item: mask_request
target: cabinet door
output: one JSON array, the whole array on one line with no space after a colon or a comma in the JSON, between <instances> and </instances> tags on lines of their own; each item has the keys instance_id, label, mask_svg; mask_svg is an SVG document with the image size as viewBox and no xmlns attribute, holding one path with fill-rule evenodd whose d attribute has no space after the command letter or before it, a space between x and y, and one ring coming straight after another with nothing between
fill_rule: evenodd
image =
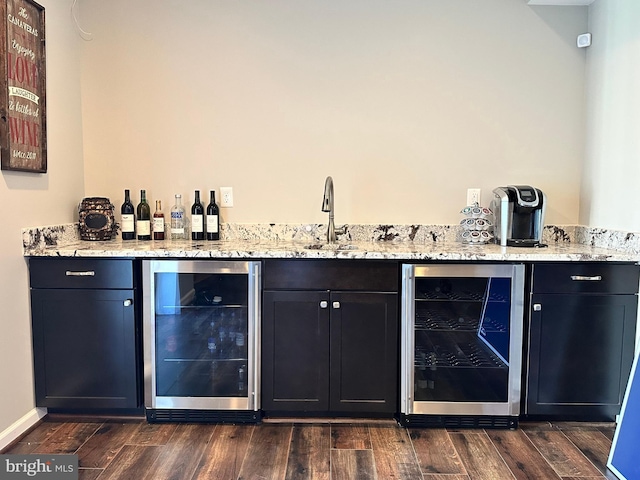
<instances>
[{"instance_id":1,"label":"cabinet door","mask_svg":"<svg viewBox=\"0 0 640 480\"><path fill-rule=\"evenodd\" d=\"M37 406L68 409L87 408L134 408L138 406L135 310L133 303L133 290L121 290L33 289L31 293L36 401Z\"/></svg>"},{"instance_id":2,"label":"cabinet door","mask_svg":"<svg viewBox=\"0 0 640 480\"><path fill-rule=\"evenodd\" d=\"M262 363L262 408L266 411L289 412L320 412L327 411L329 407L329 292L264 291L263 300Z\"/></svg>"},{"instance_id":3,"label":"cabinet door","mask_svg":"<svg viewBox=\"0 0 640 480\"><path fill-rule=\"evenodd\" d=\"M527 414L557 415L613 419L619 412L633 358L637 301L635 295L599 295L540 294L532 296L532 310L530 332L529 373L527 399Z\"/></svg>"},{"instance_id":4,"label":"cabinet door","mask_svg":"<svg viewBox=\"0 0 640 480\"><path fill-rule=\"evenodd\" d=\"M397 295L390 293L340 292L331 294L331 331L330 410L336 412L374 412L378 413L393 412L397 411L398 345Z\"/></svg>"}]
</instances>

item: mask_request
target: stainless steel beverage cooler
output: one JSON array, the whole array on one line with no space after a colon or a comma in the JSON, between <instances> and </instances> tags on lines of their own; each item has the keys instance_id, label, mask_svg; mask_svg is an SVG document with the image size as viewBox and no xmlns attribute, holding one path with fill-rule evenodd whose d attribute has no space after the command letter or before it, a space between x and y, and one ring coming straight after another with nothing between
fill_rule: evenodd
<instances>
[{"instance_id":1,"label":"stainless steel beverage cooler","mask_svg":"<svg viewBox=\"0 0 640 480\"><path fill-rule=\"evenodd\" d=\"M259 390L260 300L261 273L260 262L246 261L188 260L143 260L143 321L145 403L147 419L151 422L171 421L252 422L260 420Z\"/></svg>"},{"instance_id":2,"label":"stainless steel beverage cooler","mask_svg":"<svg viewBox=\"0 0 640 480\"><path fill-rule=\"evenodd\" d=\"M524 300L524 265L501 264L469 265L430 265L404 264L402 268L403 299L401 309L401 404L400 423L407 426L432 426L506 428L515 428L520 411Z\"/></svg>"}]
</instances>

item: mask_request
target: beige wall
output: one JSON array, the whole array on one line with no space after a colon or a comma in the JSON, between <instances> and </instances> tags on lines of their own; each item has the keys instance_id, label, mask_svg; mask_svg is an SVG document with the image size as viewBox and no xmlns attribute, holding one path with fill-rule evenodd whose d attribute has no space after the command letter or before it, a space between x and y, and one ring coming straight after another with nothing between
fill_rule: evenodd
<instances>
[{"instance_id":1,"label":"beige wall","mask_svg":"<svg viewBox=\"0 0 640 480\"><path fill-rule=\"evenodd\" d=\"M532 7L520 0L427 0L322 2L285 0L228 2L199 0L186 3L173 0L81 0L83 27L92 33L92 41L82 43L82 97L87 195L107 195L119 206L124 187L136 191L145 187L151 200L162 199L168 208L175 193L182 193L190 205L194 190L234 186L235 207L222 212L226 222L326 222L320 206L325 175L333 175L336 186L336 223L457 223L469 187L480 187L487 205L492 187L510 183L530 183L543 189L549 197L548 222L563 224L577 223L584 140L584 51L575 47L576 36L587 28L587 7Z\"/></svg>"},{"instance_id":2,"label":"beige wall","mask_svg":"<svg viewBox=\"0 0 640 480\"><path fill-rule=\"evenodd\" d=\"M580 223L599 227L636 232L640 232L640 88L640 3L636 0L597 0L590 8L589 30L593 33L593 43L588 52L587 72L588 86L587 106L588 110L587 151L581 201Z\"/></svg>"},{"instance_id":3,"label":"beige wall","mask_svg":"<svg viewBox=\"0 0 640 480\"><path fill-rule=\"evenodd\" d=\"M28 273L26 260L22 257L21 227L67 223L73 220L77 205L84 193L84 171L82 155L82 139L80 109L80 82L78 38L70 19L68 2L38 0L45 8L46 21L48 163L48 174L31 174L1 171L0 180L0 200L3 230L0 240L0 303L2 311L0 315L0 427L0 434L19 419L30 412L34 407Z\"/></svg>"},{"instance_id":4,"label":"beige wall","mask_svg":"<svg viewBox=\"0 0 640 480\"><path fill-rule=\"evenodd\" d=\"M196 0L186 3L175 0L79 0L82 28L92 33L92 41L81 42L69 13L71 1L40 0L47 14L49 171L45 176L2 172L0 193L5 231L0 238L0 275L2 279L0 332L0 433L33 408L27 267L20 250L20 228L74 221L77 202L85 195L107 195L120 204L124 188L149 190L150 197L169 201L177 191L192 199L192 190L234 186L236 207L224 213L229 222L325 222L320 206L324 176L333 175L337 186L337 223L451 223L457 221L467 187L481 187L486 205L491 188L501 184L527 182L546 190L551 202L548 219L552 223L577 223L583 151L585 51L575 49L575 36L587 29L587 7L532 7L519 0L426 0L323 2L281 0L229 2ZM580 221L592 225L606 221L607 201L590 202L589 195L607 199L598 180L607 157L591 142L584 204L601 211ZM599 0L590 9L604 8L596 26L613 15L621 19L638 13L631 0ZM614 99L619 84L608 86L601 97L593 83L590 97L596 95L602 112L615 103L620 126L625 114L622 101ZM590 124L592 138L602 135L611 146L613 133L604 121ZM607 63L617 50L606 49L594 73L604 76ZM622 179L631 197L634 180ZM637 104L637 94L629 84L627 90ZM619 69L617 82L623 82L625 69ZM637 112L626 112L633 121L637 124ZM628 151L638 146L627 139Z\"/></svg>"}]
</instances>

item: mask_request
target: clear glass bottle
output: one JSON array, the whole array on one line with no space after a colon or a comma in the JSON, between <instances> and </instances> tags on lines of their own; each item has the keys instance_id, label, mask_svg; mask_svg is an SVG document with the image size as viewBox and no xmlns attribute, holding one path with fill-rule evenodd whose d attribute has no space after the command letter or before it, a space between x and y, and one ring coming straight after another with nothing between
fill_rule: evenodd
<instances>
[{"instance_id":1,"label":"clear glass bottle","mask_svg":"<svg viewBox=\"0 0 640 480\"><path fill-rule=\"evenodd\" d=\"M136 227L138 240L151 240L151 216L149 204L147 203L145 190L141 190L141 198L140 202L137 207L137 223Z\"/></svg>"},{"instance_id":2,"label":"clear glass bottle","mask_svg":"<svg viewBox=\"0 0 640 480\"><path fill-rule=\"evenodd\" d=\"M153 240L165 240L165 219L163 211L162 213L161 201L156 199L156 209L153 215Z\"/></svg>"},{"instance_id":3,"label":"clear glass bottle","mask_svg":"<svg viewBox=\"0 0 640 480\"><path fill-rule=\"evenodd\" d=\"M185 212L180 194L175 194L175 203L171 210L171 219L170 223L171 237L172 240L181 239L187 239L187 229Z\"/></svg>"}]
</instances>

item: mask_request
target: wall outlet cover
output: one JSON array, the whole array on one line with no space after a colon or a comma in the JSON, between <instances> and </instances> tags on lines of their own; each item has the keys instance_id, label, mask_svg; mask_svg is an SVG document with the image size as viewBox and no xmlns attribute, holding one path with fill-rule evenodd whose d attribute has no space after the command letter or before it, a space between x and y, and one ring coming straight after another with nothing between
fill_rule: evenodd
<instances>
[{"instance_id":1,"label":"wall outlet cover","mask_svg":"<svg viewBox=\"0 0 640 480\"><path fill-rule=\"evenodd\" d=\"M481 199L481 189L479 188L469 188L467 191L467 201L466 205L472 205L476 204L480 205Z\"/></svg>"},{"instance_id":2,"label":"wall outlet cover","mask_svg":"<svg viewBox=\"0 0 640 480\"><path fill-rule=\"evenodd\" d=\"M220 187L220 197L221 207L233 207L233 191L232 187Z\"/></svg>"}]
</instances>

